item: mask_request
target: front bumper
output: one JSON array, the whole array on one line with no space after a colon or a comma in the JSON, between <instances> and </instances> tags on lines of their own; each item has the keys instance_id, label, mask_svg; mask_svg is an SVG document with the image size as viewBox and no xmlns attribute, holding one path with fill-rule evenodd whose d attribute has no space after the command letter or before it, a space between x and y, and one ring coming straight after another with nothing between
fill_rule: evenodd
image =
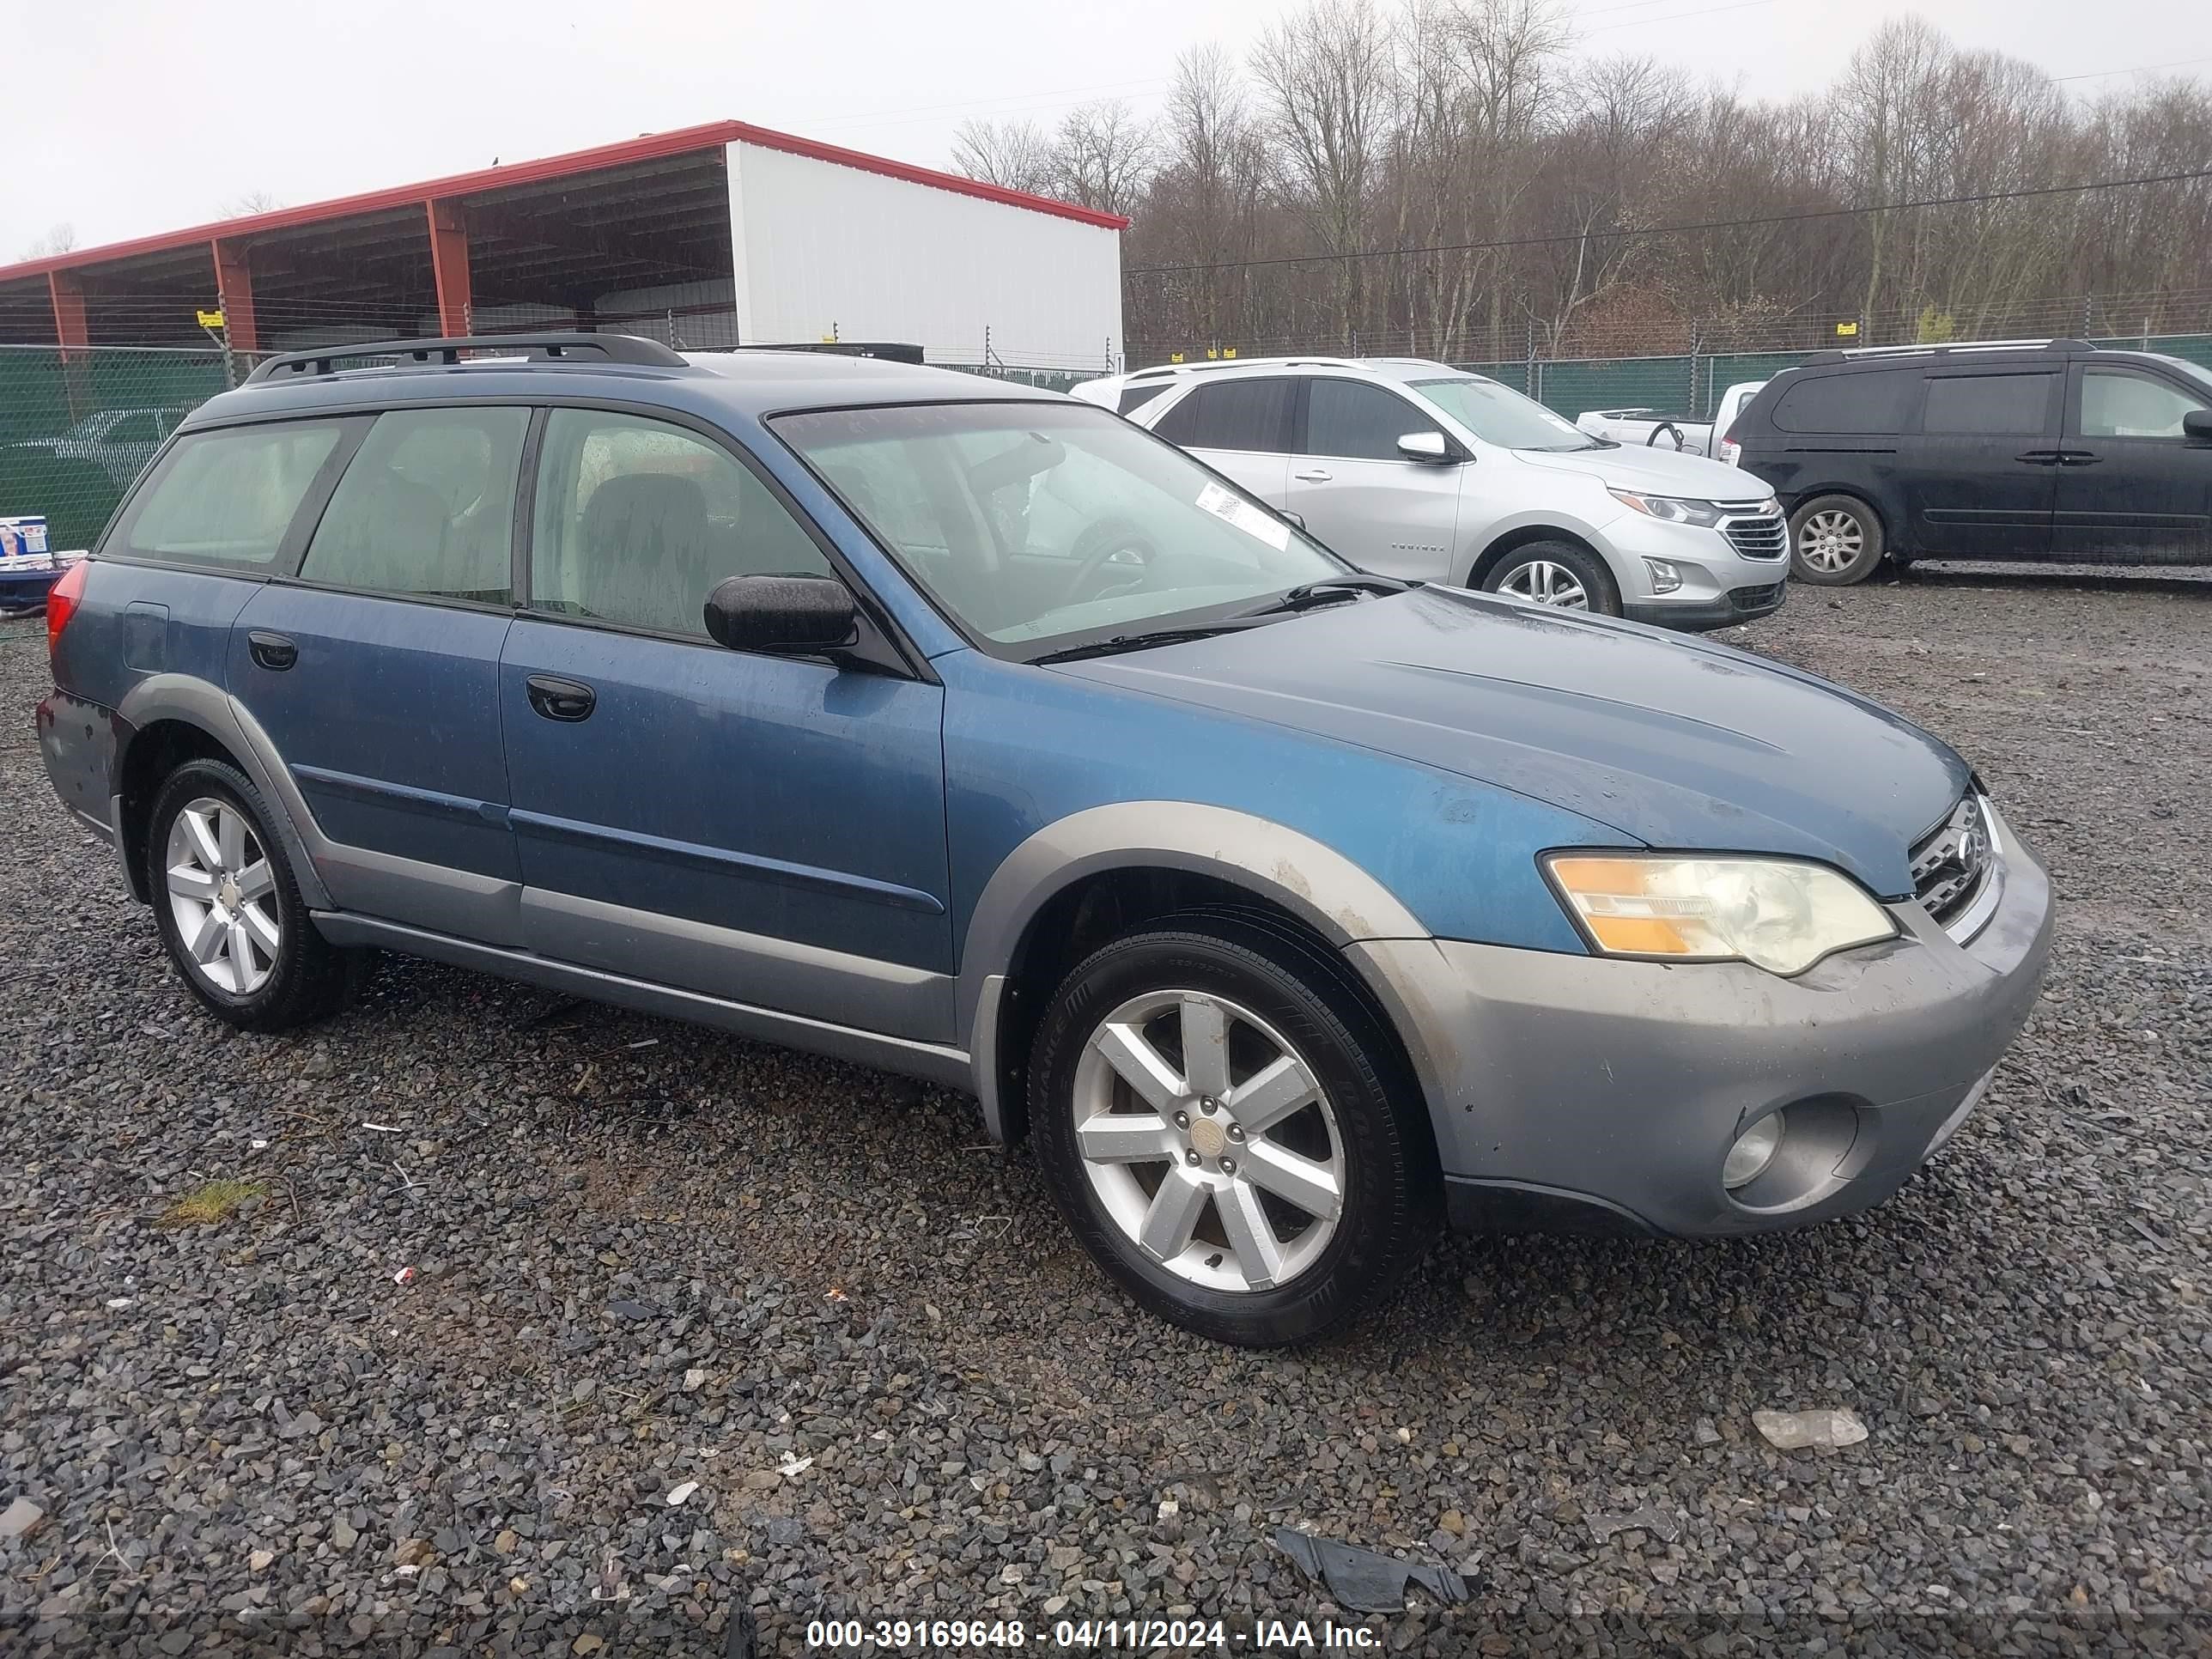
<instances>
[{"instance_id":1,"label":"front bumper","mask_svg":"<svg viewBox=\"0 0 2212 1659\"><path fill-rule=\"evenodd\" d=\"M1893 906L1902 936L1886 944L1842 952L1789 981L1743 963L1666 964L1437 940L1364 942L1370 976L1389 982L1429 1096L1454 1224L1478 1231L1577 1230L1686 1235L1741 1234L1797 1225L1864 1209L1888 1198L1960 1125L2034 1006L2049 952L2052 916L2048 875L2033 854L1999 821L2002 887L1989 921L1963 946L1946 935L1916 902ZM1769 1170L1732 1194L1719 1179L1726 1149L1756 1119L1784 1111L1784 1143Z\"/></svg>"},{"instance_id":2,"label":"front bumper","mask_svg":"<svg viewBox=\"0 0 2212 1659\"><path fill-rule=\"evenodd\" d=\"M1778 610L1786 598L1787 556L1759 560L1744 556L1720 530L1666 522L1630 511L1605 526L1610 565L1620 584L1624 613L1634 621L1687 631L1703 631L1749 621ZM1648 560L1662 560L1675 569L1680 586L1663 593L1656 590Z\"/></svg>"}]
</instances>

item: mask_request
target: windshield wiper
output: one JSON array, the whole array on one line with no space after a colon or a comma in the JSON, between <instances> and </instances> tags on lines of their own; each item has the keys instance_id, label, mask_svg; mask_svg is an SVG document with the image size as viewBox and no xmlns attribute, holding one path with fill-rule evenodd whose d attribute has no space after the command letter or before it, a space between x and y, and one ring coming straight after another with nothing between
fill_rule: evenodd
<instances>
[{"instance_id":1,"label":"windshield wiper","mask_svg":"<svg viewBox=\"0 0 2212 1659\"><path fill-rule=\"evenodd\" d=\"M1407 591L1413 584L1395 579L1364 574L1319 580L1295 586L1264 605L1237 614L1243 617L1257 617L1304 610L1314 605L1355 597L1363 592L1389 594Z\"/></svg>"},{"instance_id":2,"label":"windshield wiper","mask_svg":"<svg viewBox=\"0 0 2212 1659\"><path fill-rule=\"evenodd\" d=\"M1059 649L1026 660L1031 666L1103 655L1205 638L1257 625L1255 617L1233 617L1203 624L1186 625L1122 635Z\"/></svg>"}]
</instances>

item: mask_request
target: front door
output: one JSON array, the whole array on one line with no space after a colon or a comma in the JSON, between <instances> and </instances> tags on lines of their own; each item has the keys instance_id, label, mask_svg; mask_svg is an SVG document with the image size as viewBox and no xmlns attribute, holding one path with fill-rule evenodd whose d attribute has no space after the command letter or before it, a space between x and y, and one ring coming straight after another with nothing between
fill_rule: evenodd
<instances>
[{"instance_id":1,"label":"front door","mask_svg":"<svg viewBox=\"0 0 2212 1659\"><path fill-rule=\"evenodd\" d=\"M547 957L729 1000L924 1041L949 1041L952 1019L939 686L811 660L738 653L712 643L702 623L705 599L724 578L744 574L834 574L824 552L763 477L706 433L623 412L556 409L545 425L532 520L528 601L507 641L499 684L529 947Z\"/></svg>"},{"instance_id":2,"label":"front door","mask_svg":"<svg viewBox=\"0 0 2212 1659\"><path fill-rule=\"evenodd\" d=\"M269 737L333 850L317 869L340 908L501 945L515 944L519 867L505 817L508 793L495 688L501 647L512 622L512 551L516 482L530 413L518 407L398 410L378 416L325 507L294 582L273 581L258 589L231 629L228 687Z\"/></svg>"},{"instance_id":3,"label":"front door","mask_svg":"<svg viewBox=\"0 0 2212 1659\"><path fill-rule=\"evenodd\" d=\"M2039 559L2049 555L2058 464L2057 438L2062 371L2048 368L1930 373L1926 376L1920 434L1901 439L1896 464L1909 521L1906 542L1911 552L1934 558Z\"/></svg>"},{"instance_id":4,"label":"front door","mask_svg":"<svg viewBox=\"0 0 2212 1659\"><path fill-rule=\"evenodd\" d=\"M1359 380L1317 374L1308 380L1302 451L1291 460L1290 507L1326 545L1362 569L1408 580L1445 580L1451 571L1465 463L1409 460L1400 452L1399 439L1413 433L1431 434L1457 451L1434 420L1408 399L1382 386Z\"/></svg>"},{"instance_id":5,"label":"front door","mask_svg":"<svg viewBox=\"0 0 2212 1659\"><path fill-rule=\"evenodd\" d=\"M2173 378L2135 367L2086 362L2075 365L2069 390L2063 453L2058 472L2054 552L2061 559L2090 562L2212 562L2212 447L2186 437L2182 422L2188 413L2212 407L2212 398Z\"/></svg>"}]
</instances>

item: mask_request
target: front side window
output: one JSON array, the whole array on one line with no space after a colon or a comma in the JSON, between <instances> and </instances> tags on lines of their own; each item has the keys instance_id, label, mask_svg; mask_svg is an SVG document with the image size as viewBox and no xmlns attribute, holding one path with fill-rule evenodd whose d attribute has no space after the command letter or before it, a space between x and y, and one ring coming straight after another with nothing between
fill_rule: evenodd
<instances>
[{"instance_id":1,"label":"front side window","mask_svg":"<svg viewBox=\"0 0 2212 1659\"><path fill-rule=\"evenodd\" d=\"M1153 428L1161 437L1186 448L1285 453L1285 428L1294 380L1279 377L1218 381L1201 385L1162 416Z\"/></svg>"},{"instance_id":2,"label":"front side window","mask_svg":"<svg viewBox=\"0 0 2212 1659\"><path fill-rule=\"evenodd\" d=\"M1404 459L1398 446L1401 436L1418 432L1442 434L1436 423L1401 397L1368 383L1332 377L1315 377L1310 383L1305 452L1317 457L1398 461Z\"/></svg>"},{"instance_id":3,"label":"front side window","mask_svg":"<svg viewBox=\"0 0 2212 1659\"><path fill-rule=\"evenodd\" d=\"M1571 453L1603 447L1570 422L1534 400L1499 383L1481 377L1468 376L1412 382L1413 389L1485 442L1508 449Z\"/></svg>"},{"instance_id":4,"label":"front side window","mask_svg":"<svg viewBox=\"0 0 2212 1659\"><path fill-rule=\"evenodd\" d=\"M2115 369L2090 368L2081 374L2079 435L2087 438L2181 439L2185 435L2183 422L2186 414L2210 407L2204 398L2192 397L2166 382L2139 374Z\"/></svg>"},{"instance_id":5,"label":"front side window","mask_svg":"<svg viewBox=\"0 0 2212 1659\"><path fill-rule=\"evenodd\" d=\"M2041 436L2047 429L2051 394L2059 378L2056 374L2046 373L1931 377L1928 381L1922 432L1928 435Z\"/></svg>"},{"instance_id":6,"label":"front side window","mask_svg":"<svg viewBox=\"0 0 2212 1659\"><path fill-rule=\"evenodd\" d=\"M614 412L562 409L549 416L539 460L531 551L531 608L665 633L705 638L704 602L720 581L744 574L834 574L820 549L764 483L726 451L701 435L664 422Z\"/></svg>"},{"instance_id":7,"label":"front side window","mask_svg":"<svg viewBox=\"0 0 2212 1659\"><path fill-rule=\"evenodd\" d=\"M169 448L118 526L115 545L126 553L167 561L253 568L273 565L308 490L340 443L343 429L335 421L287 422L190 434Z\"/></svg>"},{"instance_id":8,"label":"front side window","mask_svg":"<svg viewBox=\"0 0 2212 1659\"><path fill-rule=\"evenodd\" d=\"M1218 617L1297 584L1342 575L1346 568L1317 544L1174 448L1098 408L1042 402L900 406L781 416L772 425L918 583L969 630L1025 657L1071 640Z\"/></svg>"},{"instance_id":9,"label":"front side window","mask_svg":"<svg viewBox=\"0 0 2212 1659\"><path fill-rule=\"evenodd\" d=\"M528 412L521 408L404 410L379 416L324 511L301 566L302 580L350 589L504 605L512 603L513 512Z\"/></svg>"}]
</instances>

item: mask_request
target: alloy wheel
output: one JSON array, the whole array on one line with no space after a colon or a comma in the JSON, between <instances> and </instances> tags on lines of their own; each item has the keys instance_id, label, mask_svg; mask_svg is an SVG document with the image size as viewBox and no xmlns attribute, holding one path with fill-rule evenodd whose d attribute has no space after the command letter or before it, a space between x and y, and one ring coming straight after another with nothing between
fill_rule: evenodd
<instances>
[{"instance_id":1,"label":"alloy wheel","mask_svg":"<svg viewBox=\"0 0 2212 1659\"><path fill-rule=\"evenodd\" d=\"M1313 1267L1342 1217L1346 1168L1336 1115L1310 1064L1259 1016L1226 998L1194 990L1148 992L1118 1006L1093 1030L1078 1066L1073 1099L1076 1143L1088 1182L1113 1224L1150 1260L1186 1280L1217 1291L1255 1291L1285 1285Z\"/></svg>"},{"instance_id":2,"label":"alloy wheel","mask_svg":"<svg viewBox=\"0 0 2212 1659\"><path fill-rule=\"evenodd\" d=\"M1536 559L1520 566L1506 576L1498 590L1535 603L1571 609L1589 609L1589 595L1583 583L1571 568L1547 560Z\"/></svg>"},{"instance_id":3,"label":"alloy wheel","mask_svg":"<svg viewBox=\"0 0 2212 1659\"><path fill-rule=\"evenodd\" d=\"M1863 527L1850 513L1837 509L1829 509L1809 515L1798 528L1797 553L1808 567L1827 573L1838 573L1847 568L1862 555L1865 539Z\"/></svg>"},{"instance_id":4,"label":"alloy wheel","mask_svg":"<svg viewBox=\"0 0 2212 1659\"><path fill-rule=\"evenodd\" d=\"M247 996L262 988L274 971L282 943L281 914L276 904L275 872L252 823L234 802L204 795L187 803L173 817L167 841L165 882L174 927L193 969L209 986L232 996Z\"/></svg>"}]
</instances>

